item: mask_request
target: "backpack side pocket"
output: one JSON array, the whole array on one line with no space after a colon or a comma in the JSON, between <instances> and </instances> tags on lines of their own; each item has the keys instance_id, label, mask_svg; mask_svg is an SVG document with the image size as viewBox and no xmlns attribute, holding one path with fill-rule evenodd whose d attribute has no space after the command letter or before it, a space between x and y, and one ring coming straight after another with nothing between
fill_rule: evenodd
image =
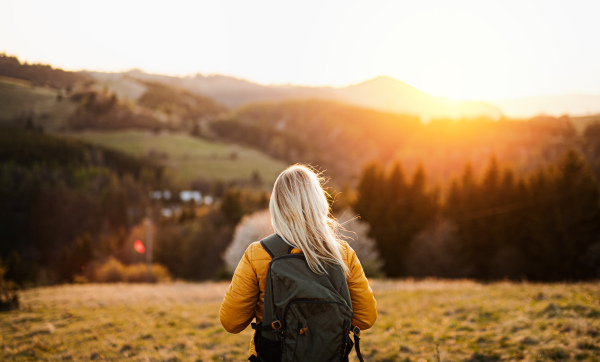
<instances>
[{"instance_id":1,"label":"backpack side pocket","mask_svg":"<svg viewBox=\"0 0 600 362\"><path fill-rule=\"evenodd\" d=\"M280 362L282 357L281 342L276 340L272 340L265 338L262 334L263 332L259 330L256 330L254 338L254 342L256 351L260 361L269 362Z\"/></svg>"}]
</instances>

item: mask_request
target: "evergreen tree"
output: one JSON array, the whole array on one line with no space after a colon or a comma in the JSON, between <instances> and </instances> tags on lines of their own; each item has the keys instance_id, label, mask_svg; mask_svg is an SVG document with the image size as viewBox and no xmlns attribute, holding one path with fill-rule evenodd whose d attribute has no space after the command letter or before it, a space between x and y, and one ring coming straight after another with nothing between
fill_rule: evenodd
<instances>
[{"instance_id":1,"label":"evergreen tree","mask_svg":"<svg viewBox=\"0 0 600 362\"><path fill-rule=\"evenodd\" d=\"M556 180L558 217L556 226L563 249L561 253L563 257L562 270L568 277L578 279L590 276L588 268L583 265L581 259L592 245L600 241L600 191L597 181L586 163L575 151L570 150L559 163L559 169Z\"/></svg>"},{"instance_id":2,"label":"evergreen tree","mask_svg":"<svg viewBox=\"0 0 600 362\"><path fill-rule=\"evenodd\" d=\"M59 275L59 280L61 281L72 282L75 275L79 274L79 275L83 274L85 269L94 256L94 247L91 235L89 233L85 233L77 238L71 248L65 246L59 258L59 264L57 268Z\"/></svg>"},{"instance_id":3,"label":"evergreen tree","mask_svg":"<svg viewBox=\"0 0 600 362\"><path fill-rule=\"evenodd\" d=\"M223 196L221 203L220 210L224 215L232 224L236 224L240 221L244 214L242 198L240 190L228 189Z\"/></svg>"},{"instance_id":4,"label":"evergreen tree","mask_svg":"<svg viewBox=\"0 0 600 362\"><path fill-rule=\"evenodd\" d=\"M370 236L374 238L379 252L384 262L383 271L390 277L405 275L405 261L410 244L416 235L425 228L430 221L435 217L436 209L435 200L426 188L426 175L423 168L419 167L412 179L411 183L407 183L400 163L396 162L392 167L391 171L386 175L379 164L368 165L363 171L358 188L357 201L354 206L354 210L370 225Z\"/></svg>"},{"instance_id":5,"label":"evergreen tree","mask_svg":"<svg viewBox=\"0 0 600 362\"><path fill-rule=\"evenodd\" d=\"M518 247L523 239L523 234L518 232L519 228L523 229L522 220L522 215L524 208L523 202L517 199L524 196L516 189L513 172L508 169L502 170L496 158L492 156L480 183L475 179L470 163L466 165L463 173L461 186L455 180L451 186L445 209L447 214L455 223L458 227L458 248L462 257L462 263L466 275L477 278L491 279L509 276L516 277L515 268L508 259L507 254L516 257Z\"/></svg>"},{"instance_id":6,"label":"evergreen tree","mask_svg":"<svg viewBox=\"0 0 600 362\"><path fill-rule=\"evenodd\" d=\"M597 181L586 163L575 151L570 149L550 172L540 171L530 180L529 215L528 222L531 242L526 250L528 257L532 263L528 273L530 277L540 280L553 280L580 279L594 276L593 266L585 262L586 255L594 245L598 244L600 240L600 191Z\"/></svg>"},{"instance_id":7,"label":"evergreen tree","mask_svg":"<svg viewBox=\"0 0 600 362\"><path fill-rule=\"evenodd\" d=\"M384 270L388 276L398 276L402 274L405 254L407 246L410 241L406 239L407 219L409 204L407 198L408 186L405 179L401 164L395 161L389 174L384 180L384 187L379 204L378 211L380 215L376 224L377 232L376 239L379 245L380 255L384 255Z\"/></svg>"},{"instance_id":8,"label":"evergreen tree","mask_svg":"<svg viewBox=\"0 0 600 362\"><path fill-rule=\"evenodd\" d=\"M384 173L380 163L373 162L365 166L361 174L361 176L357 190L357 197L354 209L362 219L370 224L377 224L380 217L382 216L379 212L380 205L384 205L380 201L384 193ZM371 230L371 234L373 234L373 230Z\"/></svg>"},{"instance_id":9,"label":"evergreen tree","mask_svg":"<svg viewBox=\"0 0 600 362\"><path fill-rule=\"evenodd\" d=\"M597 180L600 181L600 122L596 121L596 122L590 124L586 127L582 136L583 149L587 158L591 168L596 177Z\"/></svg>"},{"instance_id":10,"label":"evergreen tree","mask_svg":"<svg viewBox=\"0 0 600 362\"><path fill-rule=\"evenodd\" d=\"M463 273L472 276L480 276L482 272L481 268L485 265L478 257L482 254L480 249L481 245L480 240L480 227L478 218L480 210L479 187L475 178L471 164L467 163L464 168L462 173L460 185L456 183L454 189L450 192L446 207L445 208L452 221L457 225L457 243L456 247L461 260L460 263L463 267Z\"/></svg>"}]
</instances>

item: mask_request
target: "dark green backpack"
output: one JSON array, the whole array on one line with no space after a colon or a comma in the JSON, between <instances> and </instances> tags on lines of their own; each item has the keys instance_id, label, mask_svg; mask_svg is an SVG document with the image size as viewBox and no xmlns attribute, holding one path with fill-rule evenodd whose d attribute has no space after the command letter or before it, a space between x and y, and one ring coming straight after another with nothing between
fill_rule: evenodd
<instances>
[{"instance_id":1,"label":"dark green backpack","mask_svg":"<svg viewBox=\"0 0 600 362\"><path fill-rule=\"evenodd\" d=\"M351 324L353 311L346 279L341 266L337 265L326 266L328 274L317 274L311 271L303 254L290 254L292 248L276 233L260 241L263 247L272 258L268 269L265 286L263 320L260 324L252 323L252 328L256 329L254 341L259 361L271 362L276 361L348 361L348 356L355 343L359 361L363 361L359 347L359 329ZM349 336L350 331L354 331L354 344Z\"/></svg>"}]
</instances>

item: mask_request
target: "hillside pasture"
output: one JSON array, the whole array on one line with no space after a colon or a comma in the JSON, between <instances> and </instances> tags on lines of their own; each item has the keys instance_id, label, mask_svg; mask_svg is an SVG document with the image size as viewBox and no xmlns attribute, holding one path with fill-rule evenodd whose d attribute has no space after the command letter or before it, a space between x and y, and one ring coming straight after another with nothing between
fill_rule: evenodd
<instances>
[{"instance_id":1,"label":"hillside pasture","mask_svg":"<svg viewBox=\"0 0 600 362\"><path fill-rule=\"evenodd\" d=\"M553 284L507 283L480 284L470 281L417 281L371 280L378 303L379 318L373 328L363 333L361 348L366 361L426 361L575 360L598 361L600 356L600 287L599 283ZM98 285L68 285L30 289L21 293L22 305L20 310L0 314L0 334L2 338L1 360L64 360L201 361L241 361L246 359L251 328L233 336L223 329L218 318L218 310L228 282L198 284L180 283L149 285L102 284ZM358 360L352 351L351 361Z\"/></svg>"},{"instance_id":2,"label":"hillside pasture","mask_svg":"<svg viewBox=\"0 0 600 362\"><path fill-rule=\"evenodd\" d=\"M183 133L176 133L141 131L126 131L110 132L88 131L77 133L67 133L68 136L73 137L140 157L147 157L168 167L171 171L173 178L182 182L188 182L200 178L219 180L250 179L254 172L258 173L264 182L273 182L277 175L287 166L282 162L274 159L258 151L233 144L203 140Z\"/></svg>"},{"instance_id":3,"label":"hillside pasture","mask_svg":"<svg viewBox=\"0 0 600 362\"><path fill-rule=\"evenodd\" d=\"M33 121L35 126L41 126L47 130L57 130L64 127L69 116L75 111L76 107L74 103L70 102L68 97L64 96L59 100L58 94L58 90L47 87L34 86L31 82L23 80L0 76L0 123L8 123L19 117L23 117L32 112L34 115Z\"/></svg>"}]
</instances>

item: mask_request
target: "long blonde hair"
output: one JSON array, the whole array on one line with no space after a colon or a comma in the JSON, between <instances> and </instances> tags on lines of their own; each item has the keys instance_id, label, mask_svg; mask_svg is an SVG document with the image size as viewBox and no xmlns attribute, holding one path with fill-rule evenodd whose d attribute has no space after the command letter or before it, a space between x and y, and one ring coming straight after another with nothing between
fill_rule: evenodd
<instances>
[{"instance_id":1,"label":"long blonde hair","mask_svg":"<svg viewBox=\"0 0 600 362\"><path fill-rule=\"evenodd\" d=\"M308 167L301 164L297 164L289 167L280 174L275 182L269 205L273 229L277 234L302 251L311 270L319 274L327 273L324 264L339 264L347 276L350 272L344 261L340 249L339 237L340 224L330 216L330 210L325 191L322 186L320 177Z\"/></svg>"}]
</instances>

